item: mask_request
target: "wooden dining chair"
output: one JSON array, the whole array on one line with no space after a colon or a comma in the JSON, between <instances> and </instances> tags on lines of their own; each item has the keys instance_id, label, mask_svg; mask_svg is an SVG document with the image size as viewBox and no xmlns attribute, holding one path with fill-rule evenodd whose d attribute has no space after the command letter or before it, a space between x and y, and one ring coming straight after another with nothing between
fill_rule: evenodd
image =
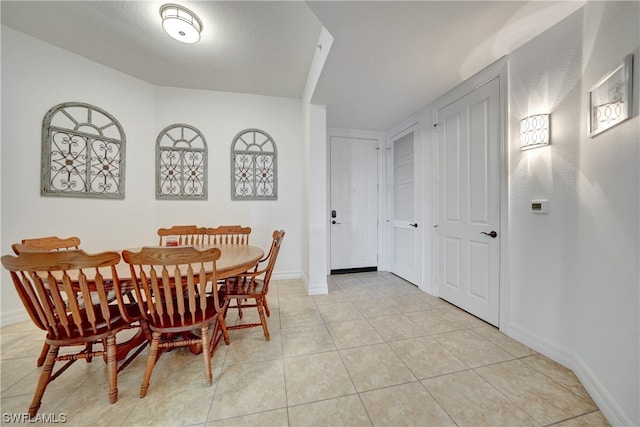
<instances>
[{"instance_id":1,"label":"wooden dining chair","mask_svg":"<svg viewBox=\"0 0 640 427\"><path fill-rule=\"evenodd\" d=\"M20 243L16 243L11 246L15 254L18 255L22 252L44 251L61 250L78 249L81 242L79 238L77 237L60 238L56 236L50 236L41 238L23 239ZM45 341L41 353L36 362L38 367L42 366L49 350L49 346ZM91 343L87 343L88 352L91 352ZM90 358L86 360L89 362Z\"/></svg>"},{"instance_id":2,"label":"wooden dining chair","mask_svg":"<svg viewBox=\"0 0 640 427\"><path fill-rule=\"evenodd\" d=\"M175 238L176 244L177 246L188 245L201 245L205 243L206 233L206 227L199 227L195 225L176 225L168 228L160 228L156 231L159 237L159 245L166 246L169 238Z\"/></svg>"},{"instance_id":3,"label":"wooden dining chair","mask_svg":"<svg viewBox=\"0 0 640 427\"><path fill-rule=\"evenodd\" d=\"M80 250L67 251L21 252L18 256L6 255L1 258L2 264L9 272L21 300L34 324L46 332L46 342L49 348L29 411L30 417L34 417L40 407L42 397L48 385L78 359L102 356L107 364L109 384L109 401L115 403L118 397L117 378L116 333L128 328L138 319L130 314L136 310L126 311L115 266L120 262L120 255L116 252L106 252L92 255ZM103 345L99 351L87 351L86 344L101 341ZM116 294L117 304L110 304L106 296L110 287ZM61 348L73 348L81 345L81 350L59 354ZM60 361L67 362L53 374L54 364Z\"/></svg>"},{"instance_id":4,"label":"wooden dining chair","mask_svg":"<svg viewBox=\"0 0 640 427\"><path fill-rule=\"evenodd\" d=\"M206 229L207 237L206 243L210 245L227 244L249 245L249 237L252 230L251 227L244 227L240 225L222 225L214 228L210 227ZM242 309L238 306L238 312L240 317L243 317ZM224 285L226 281L222 280L220 285Z\"/></svg>"},{"instance_id":5,"label":"wooden dining chair","mask_svg":"<svg viewBox=\"0 0 640 427\"><path fill-rule=\"evenodd\" d=\"M251 227L244 227L240 225L223 225L213 228L207 228L206 233L208 237L207 243L212 245L221 244L232 244L249 245L249 237L252 230Z\"/></svg>"},{"instance_id":6,"label":"wooden dining chair","mask_svg":"<svg viewBox=\"0 0 640 427\"><path fill-rule=\"evenodd\" d=\"M260 319L260 323L242 323L226 327L231 330L262 326L264 335L266 340L270 341L270 336L266 319L265 312L269 310L266 302L266 298L269 288L269 284L285 232L284 230L275 230L272 235L273 240L268 255L261 262L266 265L261 269L256 267L255 271L243 273L237 277L229 279L225 289L225 294L224 298L228 301L227 308L234 307L243 308L256 307ZM235 301L235 305L231 307L231 301Z\"/></svg>"},{"instance_id":7,"label":"wooden dining chair","mask_svg":"<svg viewBox=\"0 0 640 427\"><path fill-rule=\"evenodd\" d=\"M81 242L79 238L77 237L60 238L56 236L50 236L41 238L23 239L20 243L16 243L11 246L15 254L18 255L22 252L29 251L42 251L61 250L78 249Z\"/></svg>"},{"instance_id":8,"label":"wooden dining chair","mask_svg":"<svg viewBox=\"0 0 640 427\"><path fill-rule=\"evenodd\" d=\"M208 385L212 384L211 358L222 336L228 344L228 337L224 317L227 302L219 299L217 289L216 261L220 256L220 249L214 248L200 251L190 245L178 247L143 247L140 252L122 251L123 258L130 266L135 298L151 332L152 340L146 368L140 391L141 398L146 396L154 366L164 350L182 346L201 346L205 367L205 379Z\"/></svg>"}]
</instances>

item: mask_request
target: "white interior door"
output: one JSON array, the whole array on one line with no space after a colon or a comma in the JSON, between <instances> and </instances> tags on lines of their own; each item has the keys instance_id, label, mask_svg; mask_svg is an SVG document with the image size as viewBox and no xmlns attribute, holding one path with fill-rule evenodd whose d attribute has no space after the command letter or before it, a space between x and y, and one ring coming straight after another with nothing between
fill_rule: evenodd
<instances>
[{"instance_id":1,"label":"white interior door","mask_svg":"<svg viewBox=\"0 0 640 427\"><path fill-rule=\"evenodd\" d=\"M415 133L413 129L391 140L392 166L392 184L393 194L392 198L393 202L391 210L392 215L391 224L392 228L391 237L392 241L391 272L416 285L419 283L419 264L420 252L416 198Z\"/></svg>"},{"instance_id":2,"label":"white interior door","mask_svg":"<svg viewBox=\"0 0 640 427\"><path fill-rule=\"evenodd\" d=\"M499 232L500 216L500 183L499 82L497 78L438 111L437 129L438 149L438 257L438 290L439 296L494 325L499 325L499 297L500 239L496 237Z\"/></svg>"},{"instance_id":3,"label":"white interior door","mask_svg":"<svg viewBox=\"0 0 640 427\"><path fill-rule=\"evenodd\" d=\"M330 219L331 257L331 270L377 269L378 241L377 235L378 211L378 153L377 140L356 138L331 137L330 143L331 157L331 182L330 186L331 212Z\"/></svg>"}]
</instances>

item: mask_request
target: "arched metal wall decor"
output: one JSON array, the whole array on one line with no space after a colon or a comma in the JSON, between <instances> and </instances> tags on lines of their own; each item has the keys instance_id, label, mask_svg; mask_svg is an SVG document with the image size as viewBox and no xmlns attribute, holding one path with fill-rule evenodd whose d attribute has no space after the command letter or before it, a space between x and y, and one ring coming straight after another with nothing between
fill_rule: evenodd
<instances>
[{"instance_id":1,"label":"arched metal wall decor","mask_svg":"<svg viewBox=\"0 0 640 427\"><path fill-rule=\"evenodd\" d=\"M121 125L111 114L93 105L77 102L66 102L53 107L44 115L42 132L41 195L51 196L105 198L124 199L125 179L125 134Z\"/></svg>"},{"instance_id":2,"label":"arched metal wall decor","mask_svg":"<svg viewBox=\"0 0 640 427\"><path fill-rule=\"evenodd\" d=\"M205 138L199 130L192 126L185 124L174 124L165 128L158 134L156 146L156 199L176 199L207 200L207 146Z\"/></svg>"},{"instance_id":3,"label":"arched metal wall decor","mask_svg":"<svg viewBox=\"0 0 640 427\"><path fill-rule=\"evenodd\" d=\"M277 149L274 141L268 133L258 129L246 129L237 134L233 140L231 148L231 200L277 200Z\"/></svg>"}]
</instances>

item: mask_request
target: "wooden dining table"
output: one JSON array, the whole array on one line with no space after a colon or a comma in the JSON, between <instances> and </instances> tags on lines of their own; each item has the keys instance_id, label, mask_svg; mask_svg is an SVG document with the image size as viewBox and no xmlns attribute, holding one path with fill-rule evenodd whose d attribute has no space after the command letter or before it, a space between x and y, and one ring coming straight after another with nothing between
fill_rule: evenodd
<instances>
[{"instance_id":1,"label":"wooden dining table","mask_svg":"<svg viewBox=\"0 0 640 427\"><path fill-rule=\"evenodd\" d=\"M250 245L228 244L217 244L213 245L191 245L198 250L204 250L212 248L219 248L221 253L220 257L216 262L216 271L218 279L223 279L237 276L239 274L248 271L258 263L264 256L264 252L261 248ZM131 274L129 266L124 260L123 260L115 267L121 283L131 279ZM133 248L126 250L133 252L141 251L141 247Z\"/></svg>"}]
</instances>

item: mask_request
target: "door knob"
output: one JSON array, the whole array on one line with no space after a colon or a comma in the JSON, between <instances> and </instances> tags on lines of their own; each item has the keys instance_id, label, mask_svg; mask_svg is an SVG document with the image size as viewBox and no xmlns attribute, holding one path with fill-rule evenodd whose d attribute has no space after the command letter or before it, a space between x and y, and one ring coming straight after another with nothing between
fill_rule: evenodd
<instances>
[{"instance_id":1,"label":"door knob","mask_svg":"<svg viewBox=\"0 0 640 427\"><path fill-rule=\"evenodd\" d=\"M418 226L418 224L416 223L413 223L409 224L409 225L415 228L419 227Z\"/></svg>"},{"instance_id":2,"label":"door knob","mask_svg":"<svg viewBox=\"0 0 640 427\"><path fill-rule=\"evenodd\" d=\"M332 224L340 224L340 223L334 220L332 220Z\"/></svg>"},{"instance_id":3,"label":"door knob","mask_svg":"<svg viewBox=\"0 0 640 427\"><path fill-rule=\"evenodd\" d=\"M497 232L495 231L491 231L490 233L482 232L480 233L488 236L489 236L493 238L496 238L497 236Z\"/></svg>"}]
</instances>

